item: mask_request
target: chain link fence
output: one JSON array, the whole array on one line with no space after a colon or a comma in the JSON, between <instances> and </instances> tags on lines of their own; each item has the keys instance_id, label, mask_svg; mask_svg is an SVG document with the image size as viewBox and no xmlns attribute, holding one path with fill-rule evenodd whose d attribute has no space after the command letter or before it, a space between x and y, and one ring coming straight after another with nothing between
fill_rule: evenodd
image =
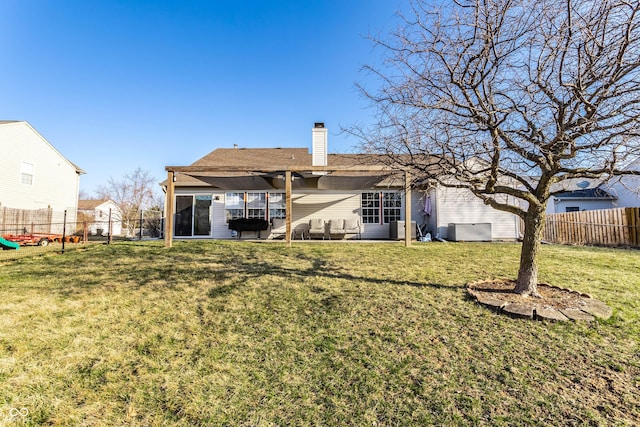
<instances>
[{"instance_id":1,"label":"chain link fence","mask_svg":"<svg viewBox=\"0 0 640 427\"><path fill-rule=\"evenodd\" d=\"M156 210L147 210L141 211L127 219L114 217L96 220L83 215L71 216L68 211L60 212L53 212L47 209L36 211L23 211L18 214L15 209L8 213L0 211L0 260L40 254L55 251L63 253L67 250L91 244L107 244L117 241L153 239L163 238L163 230L164 220L160 211Z\"/></svg>"}]
</instances>

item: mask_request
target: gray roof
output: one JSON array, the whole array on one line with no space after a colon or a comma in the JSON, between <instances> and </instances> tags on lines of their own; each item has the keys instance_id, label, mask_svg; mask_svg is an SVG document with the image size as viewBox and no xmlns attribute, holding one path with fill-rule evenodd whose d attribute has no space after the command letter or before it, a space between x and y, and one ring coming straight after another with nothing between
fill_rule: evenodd
<instances>
[{"instance_id":1,"label":"gray roof","mask_svg":"<svg viewBox=\"0 0 640 427\"><path fill-rule=\"evenodd\" d=\"M589 189L583 189L572 191L560 193L554 195L558 198L563 198L586 199L596 199L613 200L618 199L606 191L600 188L591 188Z\"/></svg>"}]
</instances>

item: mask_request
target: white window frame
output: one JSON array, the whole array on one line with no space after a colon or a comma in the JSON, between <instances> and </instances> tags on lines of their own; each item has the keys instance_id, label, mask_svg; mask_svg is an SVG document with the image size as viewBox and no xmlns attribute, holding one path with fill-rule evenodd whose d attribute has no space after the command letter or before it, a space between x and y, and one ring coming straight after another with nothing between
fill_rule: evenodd
<instances>
[{"instance_id":1,"label":"white window frame","mask_svg":"<svg viewBox=\"0 0 640 427\"><path fill-rule=\"evenodd\" d=\"M22 162L21 167L21 171L20 180L21 184L28 185L33 185L34 173L34 165L31 163L26 162Z\"/></svg>"},{"instance_id":2,"label":"white window frame","mask_svg":"<svg viewBox=\"0 0 640 427\"><path fill-rule=\"evenodd\" d=\"M401 192L397 191L370 191L361 193L361 217L363 223L376 224L387 224L393 221L401 220L403 203L404 199Z\"/></svg>"}]
</instances>

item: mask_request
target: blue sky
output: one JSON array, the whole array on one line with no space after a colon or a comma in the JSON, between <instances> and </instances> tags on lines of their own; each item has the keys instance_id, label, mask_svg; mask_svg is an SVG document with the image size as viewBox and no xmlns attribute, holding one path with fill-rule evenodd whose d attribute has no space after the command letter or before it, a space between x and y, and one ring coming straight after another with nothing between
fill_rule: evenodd
<instances>
[{"instance_id":1,"label":"blue sky","mask_svg":"<svg viewBox=\"0 0 640 427\"><path fill-rule=\"evenodd\" d=\"M369 34L387 34L397 26L396 12L407 3L402 0L193 1L3 0L0 18L0 39L4 41L0 64L0 120L26 120L62 153L88 173L81 178L81 189L92 194L98 185L141 167L160 180L165 177L165 165L186 165L219 147L310 147L312 123L323 120L329 130L329 152L353 152L357 141L339 133L339 127L369 120L368 102L357 93L354 84L367 78L359 69L380 59L365 36Z\"/></svg>"}]
</instances>

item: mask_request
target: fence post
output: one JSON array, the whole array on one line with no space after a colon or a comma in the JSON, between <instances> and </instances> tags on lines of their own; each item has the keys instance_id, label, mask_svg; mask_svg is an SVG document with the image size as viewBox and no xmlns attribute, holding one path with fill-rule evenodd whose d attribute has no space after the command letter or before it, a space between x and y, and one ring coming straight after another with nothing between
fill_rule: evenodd
<instances>
[{"instance_id":1,"label":"fence post","mask_svg":"<svg viewBox=\"0 0 640 427\"><path fill-rule=\"evenodd\" d=\"M141 208L140 212L140 216L139 235L139 240L142 240L143 238L143 220L144 218L143 211Z\"/></svg>"},{"instance_id":2,"label":"fence post","mask_svg":"<svg viewBox=\"0 0 640 427\"><path fill-rule=\"evenodd\" d=\"M62 254L64 254L65 250L66 230L66 223L67 215L67 211L65 208L64 213L63 220L63 224L62 243Z\"/></svg>"},{"instance_id":3,"label":"fence post","mask_svg":"<svg viewBox=\"0 0 640 427\"><path fill-rule=\"evenodd\" d=\"M112 210L110 207L109 211L108 224L108 238L107 243L110 244L112 243Z\"/></svg>"},{"instance_id":4,"label":"fence post","mask_svg":"<svg viewBox=\"0 0 640 427\"><path fill-rule=\"evenodd\" d=\"M629 240L631 245L637 246L640 242L640 228L640 210L637 208L626 208L625 212L627 220Z\"/></svg>"}]
</instances>

